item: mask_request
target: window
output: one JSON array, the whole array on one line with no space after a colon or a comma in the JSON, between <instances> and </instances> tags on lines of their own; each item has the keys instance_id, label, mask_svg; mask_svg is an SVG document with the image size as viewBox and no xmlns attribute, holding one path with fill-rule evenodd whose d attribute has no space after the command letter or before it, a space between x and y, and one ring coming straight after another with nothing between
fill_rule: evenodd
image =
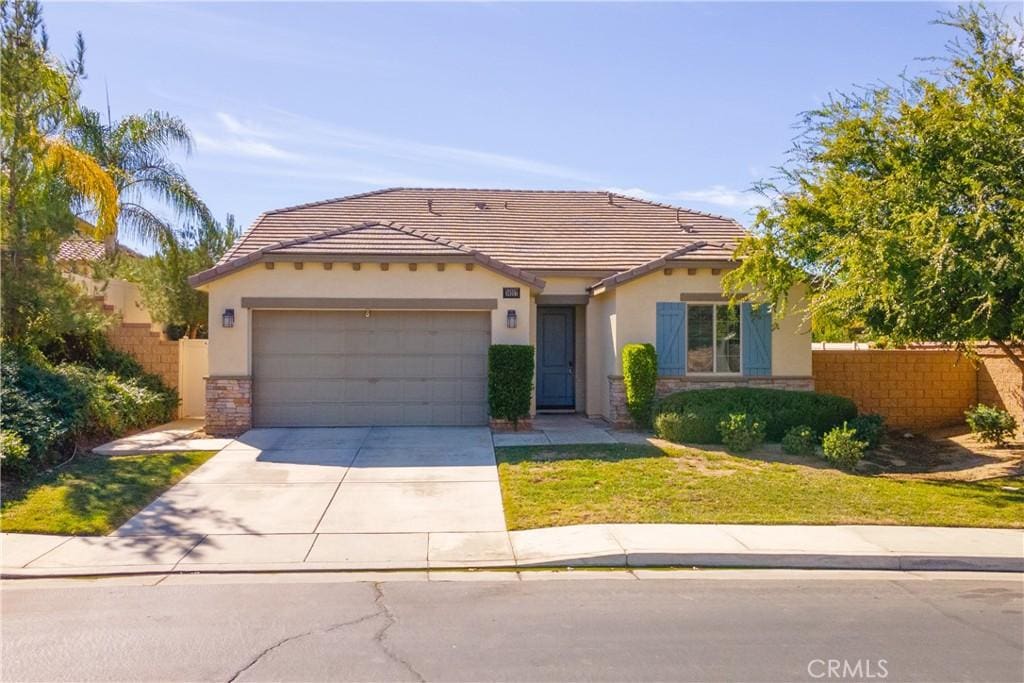
<instances>
[{"instance_id":1,"label":"window","mask_svg":"<svg viewBox=\"0 0 1024 683\"><path fill-rule=\"evenodd\" d=\"M687 309L686 346L687 373L740 373L740 358L741 330L739 309L725 304L688 304Z\"/></svg>"}]
</instances>

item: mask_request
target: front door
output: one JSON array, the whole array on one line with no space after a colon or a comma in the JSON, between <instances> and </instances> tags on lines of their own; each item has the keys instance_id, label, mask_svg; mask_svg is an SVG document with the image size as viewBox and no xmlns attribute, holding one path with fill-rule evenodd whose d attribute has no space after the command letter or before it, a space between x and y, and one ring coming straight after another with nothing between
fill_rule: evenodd
<instances>
[{"instance_id":1,"label":"front door","mask_svg":"<svg viewBox=\"0 0 1024 683\"><path fill-rule=\"evenodd\" d=\"M538 307L538 362L537 407L541 409L563 409L575 407L574 376L574 309L570 307Z\"/></svg>"}]
</instances>

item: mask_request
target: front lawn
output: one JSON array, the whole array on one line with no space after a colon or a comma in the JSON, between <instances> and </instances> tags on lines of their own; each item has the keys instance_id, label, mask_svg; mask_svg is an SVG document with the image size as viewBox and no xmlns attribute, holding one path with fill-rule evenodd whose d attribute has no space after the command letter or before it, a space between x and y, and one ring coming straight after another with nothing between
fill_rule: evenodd
<instances>
[{"instance_id":1,"label":"front lawn","mask_svg":"<svg viewBox=\"0 0 1024 683\"><path fill-rule=\"evenodd\" d=\"M70 535L102 535L111 532L162 493L212 456L212 451L194 451L117 457L87 456L53 472L42 474L23 485L4 487L4 500L0 514L0 529L5 532L13 532Z\"/></svg>"},{"instance_id":2,"label":"front lawn","mask_svg":"<svg viewBox=\"0 0 1024 683\"><path fill-rule=\"evenodd\" d=\"M1024 527L1024 478L1007 478L976 482L930 481L855 475L831 469L812 459L778 462L785 458L731 455L727 453L686 448L660 442L658 446L647 444L515 447L496 449L507 524L511 530L587 523L741 523L764 524L875 524L998 527Z\"/></svg>"}]
</instances>

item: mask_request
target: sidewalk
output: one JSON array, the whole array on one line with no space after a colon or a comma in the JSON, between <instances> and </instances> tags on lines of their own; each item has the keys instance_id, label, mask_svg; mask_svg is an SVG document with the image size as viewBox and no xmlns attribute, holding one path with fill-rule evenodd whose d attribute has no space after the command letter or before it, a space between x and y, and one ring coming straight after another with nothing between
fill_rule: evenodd
<instances>
[{"instance_id":1,"label":"sidewalk","mask_svg":"<svg viewBox=\"0 0 1024 683\"><path fill-rule=\"evenodd\" d=\"M172 451L208 450L218 451L230 443L232 439L200 438L191 437L203 428L205 421L201 418L184 418L97 446L92 452L102 455L116 455L139 454Z\"/></svg>"},{"instance_id":2,"label":"sidewalk","mask_svg":"<svg viewBox=\"0 0 1024 683\"><path fill-rule=\"evenodd\" d=\"M620 525L586 525L506 532L298 534L244 534L119 537L68 537L15 534L0 534L0 549L4 578L111 574L476 568L581 567L647 567L651 566L903 570L955 570L1024 572L1024 530L874 526L801 526L626 524Z\"/></svg>"}]
</instances>

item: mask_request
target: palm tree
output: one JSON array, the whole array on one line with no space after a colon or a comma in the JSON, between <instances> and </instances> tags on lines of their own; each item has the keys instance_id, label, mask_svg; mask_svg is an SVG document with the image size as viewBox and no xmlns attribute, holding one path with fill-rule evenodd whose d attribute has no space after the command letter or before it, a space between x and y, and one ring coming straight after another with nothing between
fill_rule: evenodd
<instances>
[{"instance_id":1,"label":"palm tree","mask_svg":"<svg viewBox=\"0 0 1024 683\"><path fill-rule=\"evenodd\" d=\"M189 155L194 145L189 129L181 119L163 112L151 111L138 115L132 115L104 124L98 112L84 109L75 130L75 140L78 147L95 158L113 179L117 191L119 212L116 229L107 241L108 252L116 247L118 235L127 235L148 243L157 244L174 231L169 222L159 214L158 205L169 208L182 220L208 224L214 220L208 208L187 180L178 166L167 157L175 148Z\"/></svg>"}]
</instances>

